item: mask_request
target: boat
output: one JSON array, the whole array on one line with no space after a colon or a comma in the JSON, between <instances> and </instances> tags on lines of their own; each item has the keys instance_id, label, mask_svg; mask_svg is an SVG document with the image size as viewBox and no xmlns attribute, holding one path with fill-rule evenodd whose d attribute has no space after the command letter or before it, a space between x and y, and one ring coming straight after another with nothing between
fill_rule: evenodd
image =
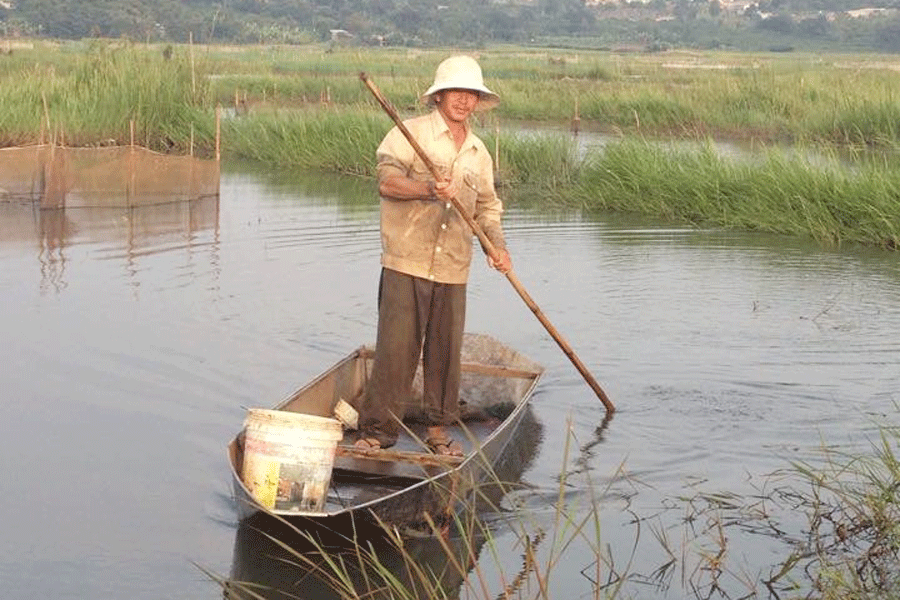
<instances>
[{"instance_id":1,"label":"boat","mask_svg":"<svg viewBox=\"0 0 900 600\"><path fill-rule=\"evenodd\" d=\"M277 518L342 528L341 520L349 520L415 529L450 519L457 507L489 484L504 487L497 474L503 472L502 465L516 436L543 371L542 367L525 356L488 335L468 333L464 336L460 393L461 421L447 430L465 449L462 457L435 455L424 444L426 425L421 417L421 367L415 378L411 402L407 408L403 430L395 446L377 451L354 448L355 432L345 429L342 440L337 443L330 482L321 510L312 510L285 502L276 502L274 508L262 506L241 479L243 456L243 432L239 432L227 446L239 522L264 512ZM374 357L374 349L362 345L323 373L276 405L272 410L296 412L321 417L333 417L337 408L345 403L357 408L364 396Z\"/></svg>"}]
</instances>

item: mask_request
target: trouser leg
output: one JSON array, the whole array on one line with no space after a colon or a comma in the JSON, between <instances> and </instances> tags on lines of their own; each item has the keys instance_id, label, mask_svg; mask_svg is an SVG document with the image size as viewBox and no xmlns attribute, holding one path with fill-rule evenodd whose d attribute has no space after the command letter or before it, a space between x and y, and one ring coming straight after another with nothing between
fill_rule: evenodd
<instances>
[{"instance_id":1,"label":"trouser leg","mask_svg":"<svg viewBox=\"0 0 900 600\"><path fill-rule=\"evenodd\" d=\"M414 278L388 269L382 269L378 297L379 309L375 357L366 400L361 412L361 428L363 435L377 438L383 446L393 445L401 429L398 420L403 418L404 407L409 400L413 380L419 360L424 332L424 324L421 307L423 301L417 293Z\"/></svg>"},{"instance_id":2,"label":"trouser leg","mask_svg":"<svg viewBox=\"0 0 900 600\"><path fill-rule=\"evenodd\" d=\"M400 430L398 419L402 419L404 408L410 399L413 379L421 356L424 362L424 405L426 416L436 423L447 424L459 419L460 356L465 316L466 285L439 284L382 268L379 290L379 314L375 356L369 388L361 412L361 431L363 435L376 437L384 447L395 443Z\"/></svg>"},{"instance_id":3,"label":"trouser leg","mask_svg":"<svg viewBox=\"0 0 900 600\"><path fill-rule=\"evenodd\" d=\"M423 352L424 402L426 417L434 424L447 425L456 422L459 417L459 394L461 371L460 362L465 319L466 295L466 286L462 284L438 284L434 286L431 299L430 314L426 327Z\"/></svg>"}]
</instances>

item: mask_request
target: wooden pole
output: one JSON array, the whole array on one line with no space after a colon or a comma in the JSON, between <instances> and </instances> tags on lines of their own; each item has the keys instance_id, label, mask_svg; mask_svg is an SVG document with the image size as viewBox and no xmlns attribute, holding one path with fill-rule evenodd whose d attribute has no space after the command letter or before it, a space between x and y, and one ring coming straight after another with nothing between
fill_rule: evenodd
<instances>
[{"instance_id":1,"label":"wooden pole","mask_svg":"<svg viewBox=\"0 0 900 600\"><path fill-rule=\"evenodd\" d=\"M557 343L604 405L608 413L615 412L615 407L571 347L556 329L534 301L511 269L505 275L529 308ZM436 180L442 179L441 174L405 125L394 108L382 95L365 73L361 73L360 78L398 127ZM482 229L464 209L456 197L452 197L451 201L458 212L465 220L479 240L489 256L496 262L500 260L499 253Z\"/></svg>"},{"instance_id":2,"label":"wooden pole","mask_svg":"<svg viewBox=\"0 0 900 600\"><path fill-rule=\"evenodd\" d=\"M194 58L193 43L193 34L191 30L189 33L189 51L191 70L192 94L192 100L196 99L196 74Z\"/></svg>"},{"instance_id":3,"label":"wooden pole","mask_svg":"<svg viewBox=\"0 0 900 600\"><path fill-rule=\"evenodd\" d=\"M222 109L221 105L217 105L215 114L216 126L215 149L216 161L220 163L220 151L221 129L221 115Z\"/></svg>"}]
</instances>

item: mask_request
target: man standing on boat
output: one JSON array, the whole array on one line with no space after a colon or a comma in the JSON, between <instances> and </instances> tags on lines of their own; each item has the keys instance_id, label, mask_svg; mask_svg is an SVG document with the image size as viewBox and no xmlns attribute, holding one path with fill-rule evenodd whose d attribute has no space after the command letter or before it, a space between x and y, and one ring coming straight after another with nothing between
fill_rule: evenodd
<instances>
[{"instance_id":1,"label":"man standing on boat","mask_svg":"<svg viewBox=\"0 0 900 600\"><path fill-rule=\"evenodd\" d=\"M466 286L471 261L473 232L450 200L454 197L478 224L498 251L499 261L488 258L489 265L503 273L510 271L511 259L505 245L501 222L502 204L495 191L492 158L481 140L471 130L468 119L473 112L488 110L499 104L499 96L485 86L480 65L470 56L453 56L443 61L436 70L434 82L420 100L434 111L403 122L444 177L436 181L398 127L393 127L377 149L377 169L381 207L382 266L378 297L378 326L374 364L368 393L362 407L357 448L376 450L396 444L405 407L409 404L415 371L421 356L424 376L423 408L428 424L426 442L435 454L462 455L462 448L445 430L460 418L459 399L461 352L465 318Z\"/></svg>"}]
</instances>

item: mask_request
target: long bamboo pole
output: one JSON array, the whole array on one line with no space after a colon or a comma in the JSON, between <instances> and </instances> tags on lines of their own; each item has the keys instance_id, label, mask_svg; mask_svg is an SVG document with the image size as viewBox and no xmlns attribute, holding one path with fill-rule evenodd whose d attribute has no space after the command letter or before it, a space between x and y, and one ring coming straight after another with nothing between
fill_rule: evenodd
<instances>
[{"instance_id":1,"label":"long bamboo pole","mask_svg":"<svg viewBox=\"0 0 900 600\"><path fill-rule=\"evenodd\" d=\"M571 347L552 324L526 290L511 268L505 275L522 299L556 342L605 406L607 413L613 413L616 409L606 394ZM405 125L394 108L384 97L366 73L361 73L360 78L382 107L392 119L425 164L435 179L441 179L441 174ZM452 196L451 200L454 206L478 238L483 248L494 261L500 261L500 256L495 247L481 228L465 210L456 198Z\"/></svg>"}]
</instances>

